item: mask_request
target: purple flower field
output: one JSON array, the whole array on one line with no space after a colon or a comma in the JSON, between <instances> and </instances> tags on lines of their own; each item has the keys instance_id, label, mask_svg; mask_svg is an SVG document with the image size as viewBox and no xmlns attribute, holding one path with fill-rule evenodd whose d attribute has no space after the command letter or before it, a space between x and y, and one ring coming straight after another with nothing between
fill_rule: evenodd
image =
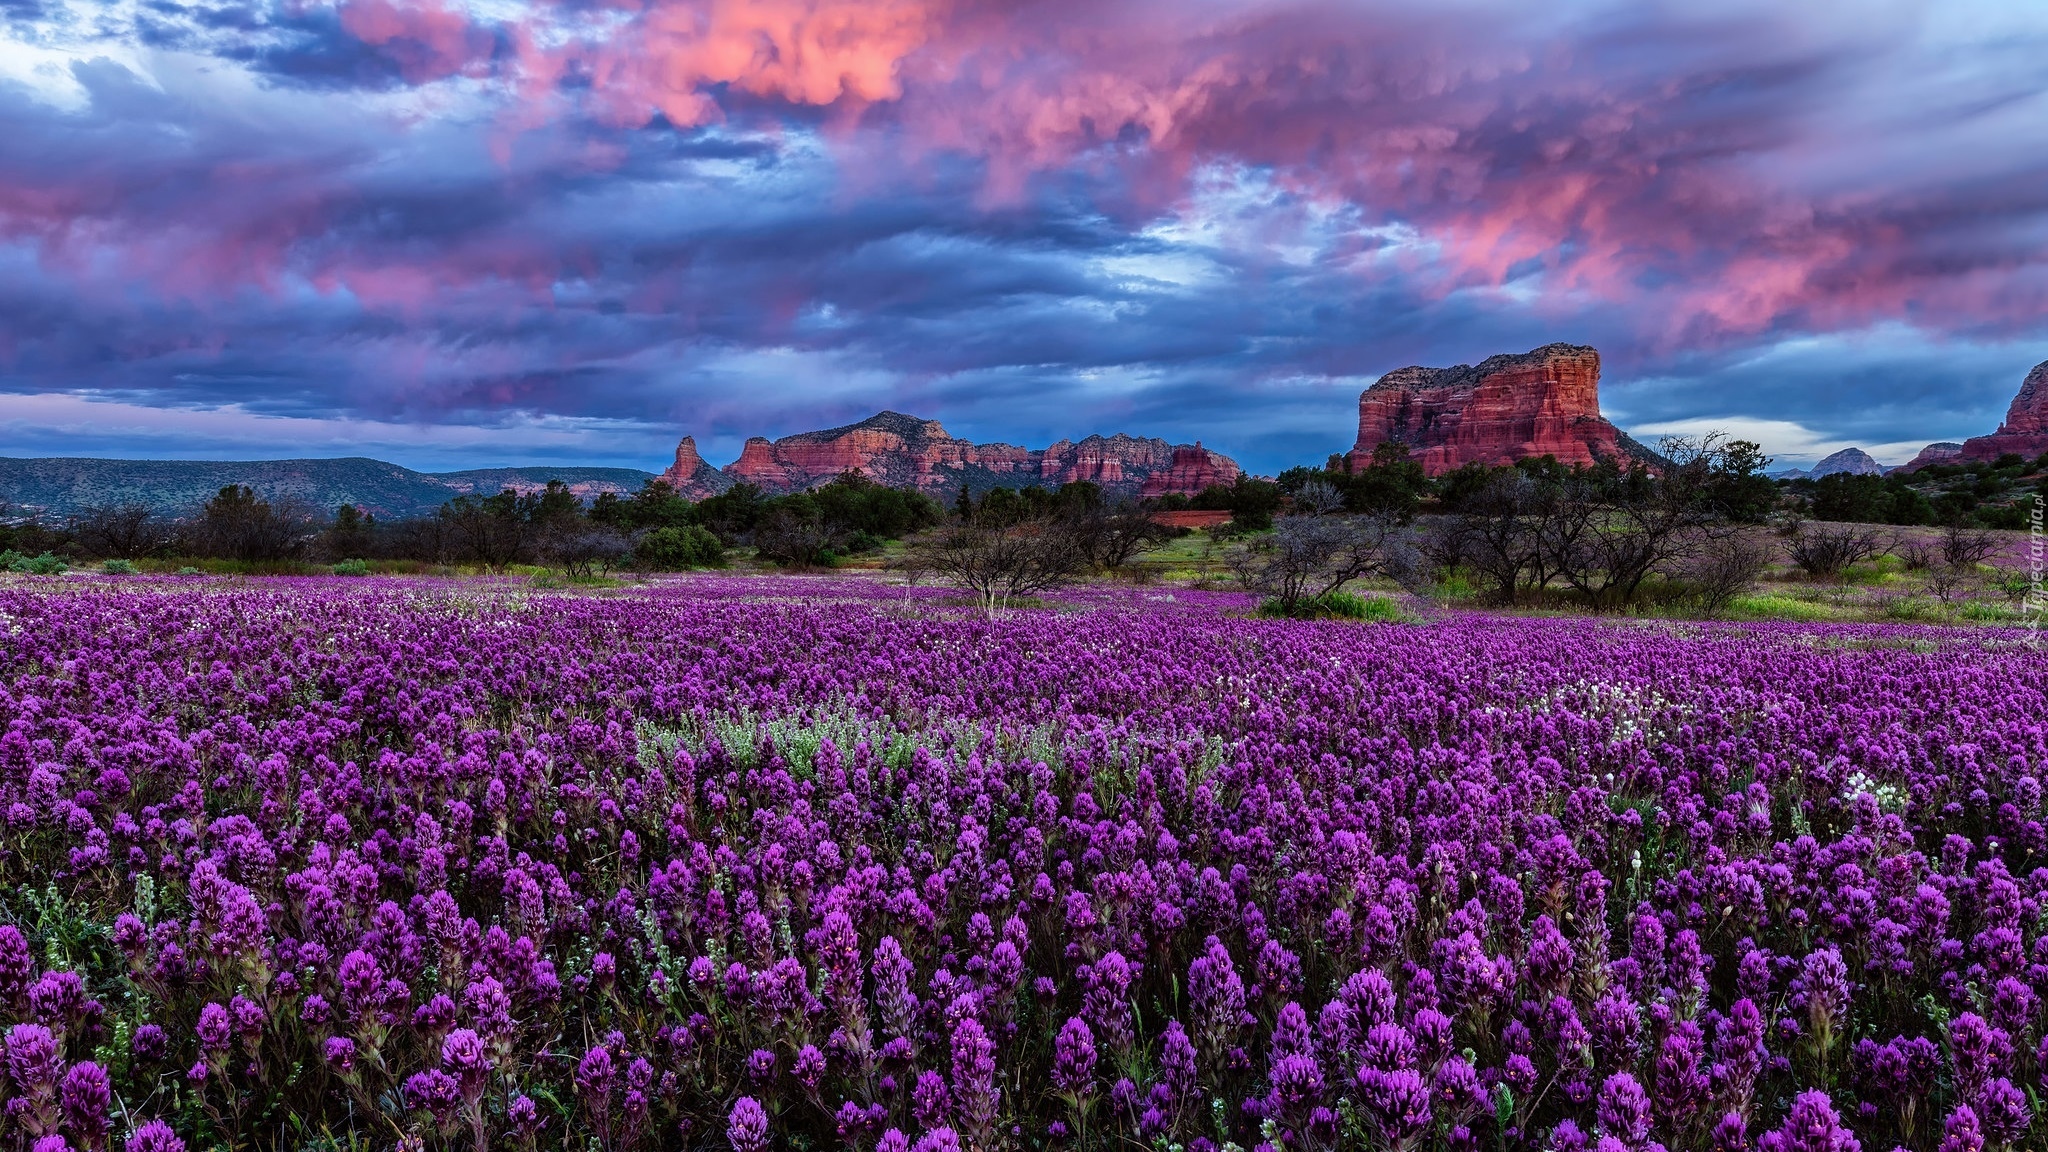
<instances>
[{"instance_id":1,"label":"purple flower field","mask_svg":"<svg viewBox=\"0 0 2048 1152\"><path fill-rule=\"evenodd\" d=\"M2048 663L2016 633L1877 627L1743 626L1466 616L1387 626L1255 620L1234 595L1101 588L990 620L944 593L841 580L708 578L587 596L453 581L22 581L0 586L0 1021L8 1149L601 1148L952 1152L956 1149L1870 1151L2045 1146Z\"/></svg>"}]
</instances>

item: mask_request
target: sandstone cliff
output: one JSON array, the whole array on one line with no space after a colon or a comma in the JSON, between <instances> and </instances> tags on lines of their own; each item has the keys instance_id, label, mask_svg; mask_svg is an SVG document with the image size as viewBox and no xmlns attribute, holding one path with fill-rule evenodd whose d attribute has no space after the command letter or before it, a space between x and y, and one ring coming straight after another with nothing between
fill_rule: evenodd
<instances>
[{"instance_id":1,"label":"sandstone cliff","mask_svg":"<svg viewBox=\"0 0 2048 1152\"><path fill-rule=\"evenodd\" d=\"M1241 471L1231 459L1205 449L1198 440L1193 446L1175 446L1168 467L1145 478L1141 491L1142 497L1151 498L1172 493L1195 494L1212 485L1230 485L1238 479Z\"/></svg>"},{"instance_id":2,"label":"sandstone cliff","mask_svg":"<svg viewBox=\"0 0 2048 1152\"><path fill-rule=\"evenodd\" d=\"M698 499L721 492L731 487L734 480L707 464L699 454L693 437L686 435L679 441L672 466L657 477L679 493Z\"/></svg>"},{"instance_id":3,"label":"sandstone cliff","mask_svg":"<svg viewBox=\"0 0 2048 1152\"><path fill-rule=\"evenodd\" d=\"M1935 442L1927 445L1909 462L1901 466L1900 471L1911 472L1930 465L1953 463L1958 462L1962 457L1963 444L1953 442Z\"/></svg>"},{"instance_id":4,"label":"sandstone cliff","mask_svg":"<svg viewBox=\"0 0 2048 1152\"><path fill-rule=\"evenodd\" d=\"M771 440L757 436L747 441L738 460L717 471L704 464L688 436L678 447L676 464L662 476L684 496L698 500L745 481L773 494L803 490L827 482L844 471L856 470L881 483L948 498L964 484L972 490L1035 485L1051 488L1073 481L1090 481L1117 495L1192 494L1211 484L1231 484L1241 472L1232 460L1199 446L1173 445L1156 438L1092 435L1077 442L1062 440L1041 451L1007 444L978 444L950 436L938 422L887 411L855 424Z\"/></svg>"},{"instance_id":5,"label":"sandstone cliff","mask_svg":"<svg viewBox=\"0 0 2048 1152\"><path fill-rule=\"evenodd\" d=\"M1472 462L1498 466L1548 454L1567 464L1590 464L1603 459L1625 460L1644 451L1600 416L1598 403L1599 355L1594 348L1558 343L1518 355L1496 355L1477 364L1447 368L1407 367L1388 373L1361 395L1358 439L1350 455L1354 467L1363 467L1381 442L1403 442L1429 475L1438 475Z\"/></svg>"},{"instance_id":6,"label":"sandstone cliff","mask_svg":"<svg viewBox=\"0 0 2048 1152\"><path fill-rule=\"evenodd\" d=\"M2005 453L2016 453L2030 459L2048 451L2048 362L2042 362L2030 371L2010 406L2005 420L1994 434L1965 440L1960 453L1962 460L1992 460Z\"/></svg>"}]
</instances>

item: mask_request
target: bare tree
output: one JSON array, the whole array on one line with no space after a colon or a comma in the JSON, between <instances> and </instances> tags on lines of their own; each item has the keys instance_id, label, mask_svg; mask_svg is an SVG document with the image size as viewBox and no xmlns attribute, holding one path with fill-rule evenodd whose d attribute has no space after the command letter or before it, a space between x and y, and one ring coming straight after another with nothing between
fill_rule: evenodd
<instances>
[{"instance_id":1,"label":"bare tree","mask_svg":"<svg viewBox=\"0 0 2048 1152\"><path fill-rule=\"evenodd\" d=\"M1141 552L1171 537L1171 530L1153 520L1153 510L1141 503L1127 500L1112 504L1100 504L1083 509L1072 516L1072 528L1083 536L1093 562L1096 566L1111 572L1120 570Z\"/></svg>"},{"instance_id":2,"label":"bare tree","mask_svg":"<svg viewBox=\"0 0 2048 1152\"><path fill-rule=\"evenodd\" d=\"M1069 524L1059 520L1040 520L1004 525L960 521L935 530L911 542L905 567L914 567L973 592L991 618L1014 599L1050 591L1070 582L1088 570L1092 560L1085 539Z\"/></svg>"},{"instance_id":3,"label":"bare tree","mask_svg":"<svg viewBox=\"0 0 2048 1152\"><path fill-rule=\"evenodd\" d=\"M1680 567L1679 574L1696 586L1701 609L1709 615L1719 615L1735 598L1749 589L1776 555L1776 549L1769 541L1753 534L1728 534L1695 551Z\"/></svg>"},{"instance_id":4,"label":"bare tree","mask_svg":"<svg viewBox=\"0 0 2048 1152\"><path fill-rule=\"evenodd\" d=\"M1494 476L1477 492L1465 500L1459 514L1463 558L1491 589L1493 599L1500 604L1513 604L1527 574L1534 587L1549 583L1544 563L1546 551L1536 525L1549 504L1550 495L1539 482L1521 470L1506 470Z\"/></svg>"},{"instance_id":5,"label":"bare tree","mask_svg":"<svg viewBox=\"0 0 2048 1152\"><path fill-rule=\"evenodd\" d=\"M1929 591L1943 604L1948 604L1968 582L1973 573L1973 568L1947 563L1932 565L1928 570L1927 582Z\"/></svg>"},{"instance_id":6,"label":"bare tree","mask_svg":"<svg viewBox=\"0 0 2048 1152\"><path fill-rule=\"evenodd\" d=\"M580 525L571 522L552 527L543 536L541 546L542 554L574 577L588 578L600 572L608 572L632 553L632 543L624 533L606 526Z\"/></svg>"},{"instance_id":7,"label":"bare tree","mask_svg":"<svg viewBox=\"0 0 2048 1152\"><path fill-rule=\"evenodd\" d=\"M1320 516L1340 512L1344 505L1344 494L1328 480L1317 478L1304 483L1295 496L1293 506L1295 513L1313 516Z\"/></svg>"},{"instance_id":8,"label":"bare tree","mask_svg":"<svg viewBox=\"0 0 2048 1152\"><path fill-rule=\"evenodd\" d=\"M1817 526L1802 523L1790 541L1788 551L1794 564L1814 579L1834 579L1853 564L1876 557L1882 553L1884 544L1873 530L1850 525Z\"/></svg>"},{"instance_id":9,"label":"bare tree","mask_svg":"<svg viewBox=\"0 0 2048 1152\"><path fill-rule=\"evenodd\" d=\"M2034 584L2030 573L2023 570L2011 569L2000 569L1991 583L2006 599L2009 605L2016 607L2033 592Z\"/></svg>"},{"instance_id":10,"label":"bare tree","mask_svg":"<svg viewBox=\"0 0 2048 1152\"><path fill-rule=\"evenodd\" d=\"M1246 589L1271 597L1285 615L1341 589L1348 582L1380 569L1394 522L1388 517L1303 516L1280 519L1272 534L1257 537L1234 550L1230 558L1232 569Z\"/></svg>"},{"instance_id":11,"label":"bare tree","mask_svg":"<svg viewBox=\"0 0 2048 1152\"><path fill-rule=\"evenodd\" d=\"M1892 548L1909 572L1929 569L1936 561L1937 549L1931 542L1901 532L1894 540Z\"/></svg>"},{"instance_id":12,"label":"bare tree","mask_svg":"<svg viewBox=\"0 0 2048 1152\"><path fill-rule=\"evenodd\" d=\"M87 507L71 518L70 530L77 543L89 554L96 557L135 560L151 555L167 545L171 537L170 524L146 504L132 502L123 504Z\"/></svg>"},{"instance_id":13,"label":"bare tree","mask_svg":"<svg viewBox=\"0 0 2048 1152\"><path fill-rule=\"evenodd\" d=\"M1458 516L1429 516L1418 520L1413 538L1414 547L1422 563L1433 569L1453 570L1466 565L1472 545L1472 534L1464 519Z\"/></svg>"},{"instance_id":14,"label":"bare tree","mask_svg":"<svg viewBox=\"0 0 2048 1152\"><path fill-rule=\"evenodd\" d=\"M1673 571L1697 555L1716 548L1737 532L1710 503L1697 463L1675 461L1665 475L1653 481L1633 477L1607 480L1592 476L1573 476L1540 515L1538 534L1552 568L1594 609L1614 609L1632 601L1650 574Z\"/></svg>"},{"instance_id":15,"label":"bare tree","mask_svg":"<svg viewBox=\"0 0 2048 1152\"><path fill-rule=\"evenodd\" d=\"M1996 539L1989 531L1968 529L1958 519L1947 524L1939 543L1941 561L1949 567L1967 570L1973 569L1987 558L1996 546Z\"/></svg>"}]
</instances>

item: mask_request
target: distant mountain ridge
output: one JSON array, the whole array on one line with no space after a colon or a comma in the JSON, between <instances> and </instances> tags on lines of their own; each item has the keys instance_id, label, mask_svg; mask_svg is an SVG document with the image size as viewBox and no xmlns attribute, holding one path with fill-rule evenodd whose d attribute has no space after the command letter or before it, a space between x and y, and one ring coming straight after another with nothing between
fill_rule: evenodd
<instances>
[{"instance_id":1,"label":"distant mountain ridge","mask_svg":"<svg viewBox=\"0 0 2048 1152\"><path fill-rule=\"evenodd\" d=\"M605 491L632 493L655 474L637 469L537 466L425 473L369 458L244 461L163 461L80 458L0 458L0 496L11 516L29 513L64 516L90 506L141 503L169 516L192 512L226 485L246 485L268 499L295 499L327 512L347 502L383 519L428 514L455 497L467 494L493 494L508 486L525 492L558 478L587 500Z\"/></svg>"},{"instance_id":2,"label":"distant mountain ridge","mask_svg":"<svg viewBox=\"0 0 2048 1152\"><path fill-rule=\"evenodd\" d=\"M1860 448L1850 447L1836 452L1819 461L1811 470L1791 469L1780 470L1769 474L1775 479L1810 479L1817 480L1830 475L1845 473L1855 475L1881 476L1892 470L1881 464Z\"/></svg>"},{"instance_id":3,"label":"distant mountain ridge","mask_svg":"<svg viewBox=\"0 0 2048 1152\"><path fill-rule=\"evenodd\" d=\"M1077 442L1065 438L1041 450L1001 443L980 444L951 436L939 422L887 410L855 423L771 439L758 436L746 440L739 458L722 469L703 461L692 436L679 441L673 465L660 477L689 499L703 499L747 482L772 495L803 491L853 469L877 482L946 498L964 488L974 492L1036 485L1049 488L1084 480L1120 496L1153 497L1173 493L1192 495L1213 484L1231 484L1242 472L1234 461L1199 444L1176 445L1157 438L1091 435Z\"/></svg>"}]
</instances>

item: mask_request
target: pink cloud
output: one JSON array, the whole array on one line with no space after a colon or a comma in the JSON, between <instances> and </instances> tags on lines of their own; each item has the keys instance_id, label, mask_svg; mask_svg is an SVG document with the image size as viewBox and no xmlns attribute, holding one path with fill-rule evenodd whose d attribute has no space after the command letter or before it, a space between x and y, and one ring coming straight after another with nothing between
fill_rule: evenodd
<instances>
[{"instance_id":1,"label":"pink cloud","mask_svg":"<svg viewBox=\"0 0 2048 1152\"><path fill-rule=\"evenodd\" d=\"M343 0L338 12L343 29L366 44L382 48L396 62L407 81L418 84L474 70L488 60L493 39L488 31L473 24L464 13L446 8L436 0Z\"/></svg>"},{"instance_id":2,"label":"pink cloud","mask_svg":"<svg viewBox=\"0 0 2048 1152\"><path fill-rule=\"evenodd\" d=\"M442 0L342 0L341 28L394 60L410 82L493 76L508 96L493 150L509 187L540 166L567 176L612 170L629 159L616 131L661 116L682 127L713 122L737 108L824 118L854 188L877 198L961 155L981 165L983 209L1025 206L1046 177L1081 173L1125 226L1187 210L1206 166L1251 166L1291 196L1349 206L1363 225L1403 224L1424 244L1362 268L1439 298L1542 276L1532 310L1568 318L1600 304L1629 310L1641 346L1662 350L1740 340L1790 325L1854 326L1903 317L1933 325L2015 327L2035 323L2044 302L2037 250L2000 244L1999 220L1966 200L1802 185L1789 162L1837 114L1824 51L1762 17L1737 30L1668 26L1603 44L1604 33L1520 9L1199 0L539 0L520 21L490 26ZM193 301L246 286L277 293L296 280L410 316L456 296L497 294L510 307L549 307L551 284L603 265L586 244L501 221L420 241L387 240L376 220L360 220L366 159L291 152L279 157L178 162L172 189L124 185L112 167L29 166L0 178L0 232L35 243L48 262L87 277L112 261L126 277ZM768 310L783 323L804 305L806 284L783 282ZM661 301L676 290L656 276L629 299ZM1960 241L1926 226L1927 219L1967 233ZM1253 229L1227 240L1258 246Z\"/></svg>"},{"instance_id":3,"label":"pink cloud","mask_svg":"<svg viewBox=\"0 0 2048 1152\"><path fill-rule=\"evenodd\" d=\"M1665 283L1653 291L1670 302L1646 339L1659 344L1753 334L1801 314L1826 313L1848 323L1941 309L1942 270L1915 266L1913 238L1884 223L1882 203L1830 215L1809 192L1773 184L1768 157L1798 144L1797 110L1727 101L1720 91L1786 73L1784 100L1799 100L1797 35L1758 23L1745 38L1707 27L1694 45L1678 29L1630 54L1594 51L1509 9L1406 10L1395 6L1114 0L983 3L936 0L624 0L601 9L543 3L514 35L526 93L555 101L572 75L605 120L635 125L658 113L685 127L721 118L720 90L842 113L833 139L878 170L868 181L885 185L941 154L965 154L983 161L989 205L1017 204L1041 175L1072 169L1117 173L1141 215L1185 205L1193 171L1209 161L1267 166L1304 195L1340 197L1360 207L1368 223L1409 223L1442 250L1441 290L1500 284L1540 267L1552 292L1620 301L1643 295L1646 274ZM888 131L890 153L877 153L852 124Z\"/></svg>"}]
</instances>

